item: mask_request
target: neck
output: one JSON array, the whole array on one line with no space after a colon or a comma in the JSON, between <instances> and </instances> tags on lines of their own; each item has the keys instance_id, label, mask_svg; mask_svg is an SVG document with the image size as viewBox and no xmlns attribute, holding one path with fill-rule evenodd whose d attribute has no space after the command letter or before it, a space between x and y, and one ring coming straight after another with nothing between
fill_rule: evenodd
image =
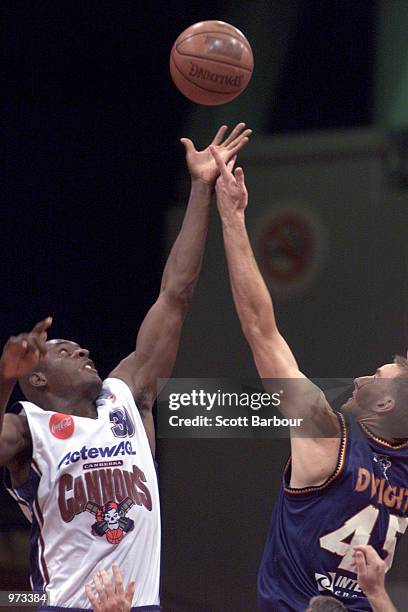
<instances>
[{"instance_id":1,"label":"neck","mask_svg":"<svg viewBox=\"0 0 408 612\"><path fill-rule=\"evenodd\" d=\"M366 415L358 418L358 422L368 428L369 431L376 436L391 444L397 444L401 442L401 436L398 436L398 431L402 432L400 428L393 427L393 423L389 422L385 423L382 419L380 420L376 419L374 415Z\"/></svg>"},{"instance_id":2,"label":"neck","mask_svg":"<svg viewBox=\"0 0 408 612\"><path fill-rule=\"evenodd\" d=\"M95 400L81 396L72 395L68 397L67 396L61 397L55 395L51 393L47 393L41 400L40 407L45 410L58 412L61 413L90 418L97 418L97 409Z\"/></svg>"}]
</instances>

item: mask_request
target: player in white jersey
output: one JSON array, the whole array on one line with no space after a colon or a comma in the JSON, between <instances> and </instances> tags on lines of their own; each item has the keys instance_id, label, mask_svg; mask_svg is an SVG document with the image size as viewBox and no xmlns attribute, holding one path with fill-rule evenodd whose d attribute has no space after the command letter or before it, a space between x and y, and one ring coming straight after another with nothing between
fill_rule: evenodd
<instances>
[{"instance_id":1,"label":"player in white jersey","mask_svg":"<svg viewBox=\"0 0 408 612\"><path fill-rule=\"evenodd\" d=\"M171 251L164 271L159 297L146 316L138 333L135 350L115 367L103 383L87 351L75 342L61 339L47 340L47 331L52 322L50 317L38 323L30 333L10 338L5 347L0 362L0 464L8 468L8 487L32 523L30 542L31 581L33 589L47 591L50 605L43 610L89 609L84 586L99 567L110 568L114 562L120 566L125 583L135 581L137 586L133 601L134 610L159 610L160 546L160 520L158 487L154 461L155 440L152 407L158 391L158 380L170 377L176 356L183 321L199 274L207 230L211 196L218 171L208 148L198 152L191 141L184 139L187 163L192 179L190 199L180 233ZM232 167L236 154L248 140L250 133L241 122L225 140L226 126L220 127L213 141L224 158ZM18 404L13 413L3 414L17 378L27 400Z\"/></svg>"}]
</instances>

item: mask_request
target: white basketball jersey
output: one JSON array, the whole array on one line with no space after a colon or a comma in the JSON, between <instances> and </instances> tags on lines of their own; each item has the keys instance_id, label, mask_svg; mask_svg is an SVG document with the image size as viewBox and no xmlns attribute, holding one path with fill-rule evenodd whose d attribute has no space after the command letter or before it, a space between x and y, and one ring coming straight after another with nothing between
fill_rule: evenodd
<instances>
[{"instance_id":1,"label":"white basketball jersey","mask_svg":"<svg viewBox=\"0 0 408 612\"><path fill-rule=\"evenodd\" d=\"M49 592L49 605L68 607L91 608L84 589L84 584L90 582L96 570L105 568L110 576L112 563L118 563L126 586L132 579L137 583L132 606L159 606L160 552L161 531L158 486L154 462L141 418L129 388L122 380L109 378L104 381L101 394L97 401L98 418L94 419L68 415L43 410L29 402L21 402L28 420L33 444L33 457L29 480L21 488L9 490L32 523L30 539L31 588Z\"/></svg>"}]
</instances>

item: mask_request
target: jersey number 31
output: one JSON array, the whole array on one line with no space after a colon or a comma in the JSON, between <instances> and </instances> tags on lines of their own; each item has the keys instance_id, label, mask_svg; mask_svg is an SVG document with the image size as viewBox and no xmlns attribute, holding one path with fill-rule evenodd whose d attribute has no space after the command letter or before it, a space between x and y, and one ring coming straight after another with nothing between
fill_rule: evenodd
<instances>
[{"instance_id":1,"label":"jersey number 31","mask_svg":"<svg viewBox=\"0 0 408 612\"><path fill-rule=\"evenodd\" d=\"M125 407L121 408L116 408L110 411L109 418L112 424L111 428L114 436L120 438L129 437L133 436L135 432L135 428L132 420Z\"/></svg>"}]
</instances>

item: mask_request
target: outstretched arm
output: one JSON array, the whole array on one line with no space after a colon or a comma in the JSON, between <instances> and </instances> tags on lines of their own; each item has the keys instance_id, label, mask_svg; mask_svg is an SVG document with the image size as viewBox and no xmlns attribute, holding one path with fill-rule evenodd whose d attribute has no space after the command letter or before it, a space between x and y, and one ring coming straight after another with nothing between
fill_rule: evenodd
<instances>
[{"instance_id":1,"label":"outstretched arm","mask_svg":"<svg viewBox=\"0 0 408 612\"><path fill-rule=\"evenodd\" d=\"M245 210L249 201L242 168L237 168L233 174L225 165L215 149L211 149L221 171L221 175L216 184L217 204L222 223L223 236L231 285L234 301L244 334L251 347L259 374L263 378L296 377L300 375L298 365L287 343L278 331L272 301L255 259L245 225Z\"/></svg>"},{"instance_id":2,"label":"outstretched arm","mask_svg":"<svg viewBox=\"0 0 408 612\"><path fill-rule=\"evenodd\" d=\"M190 140L182 139L186 152L187 163L192 179L190 197L181 229L168 258L163 275L158 299L148 312L138 333L135 351L125 358L110 374L125 381L131 389L142 416L151 447L154 450L154 440L153 419L151 410L158 391L158 379L165 379L170 376L175 362L183 322L200 272L207 232L211 197L218 170L215 162L208 148L198 152ZM219 129L212 143L226 163L231 163L238 152L246 143L251 132L242 123L237 125L228 137L224 140L226 125Z\"/></svg>"},{"instance_id":3,"label":"outstretched arm","mask_svg":"<svg viewBox=\"0 0 408 612\"><path fill-rule=\"evenodd\" d=\"M250 243L245 224L245 211L248 201L248 196L242 168L237 168L234 173L227 167L215 148L211 147L211 151L215 158L221 174L216 184L217 204L222 222L223 235L231 286L235 305L244 334L251 348L260 377L264 379L290 379L284 386L285 392L280 409L286 416L303 418L305 425L313 419L315 426L330 432L334 437L339 431L338 421L321 391L303 375L289 346L278 330L272 300L258 267ZM292 486L305 486L322 483L335 468L339 446L339 439L315 438L309 439L292 436ZM314 453L314 462L310 461L310 453Z\"/></svg>"}]
</instances>

